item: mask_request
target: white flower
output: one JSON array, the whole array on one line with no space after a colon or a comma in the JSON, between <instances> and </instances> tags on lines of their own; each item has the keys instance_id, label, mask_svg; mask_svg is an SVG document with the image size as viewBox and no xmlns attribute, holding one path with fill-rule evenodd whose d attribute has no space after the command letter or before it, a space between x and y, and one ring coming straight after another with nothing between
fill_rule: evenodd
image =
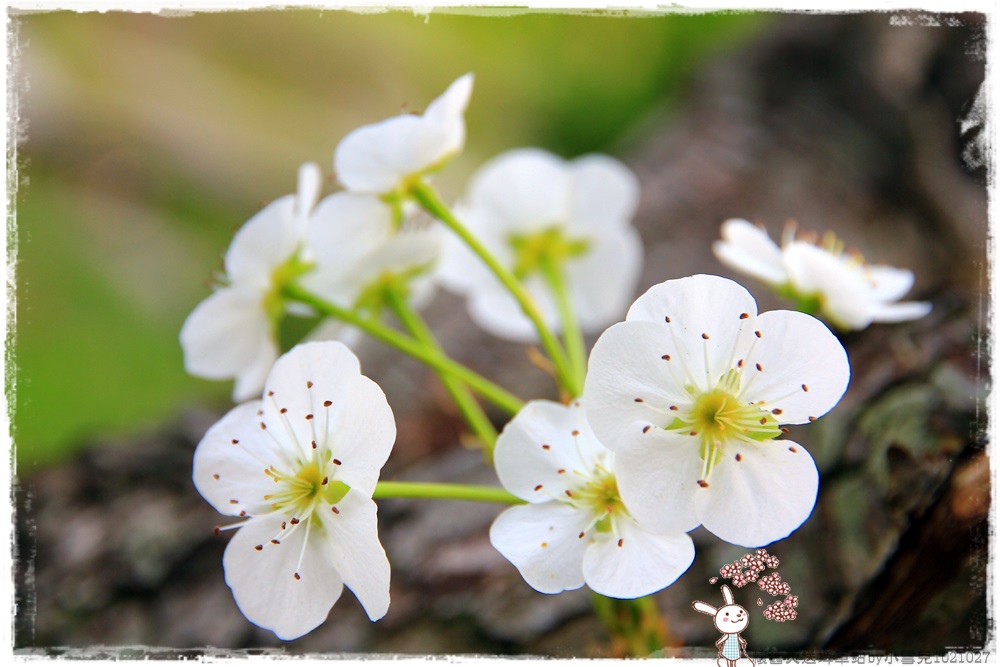
<instances>
[{"instance_id":1,"label":"white flower","mask_svg":"<svg viewBox=\"0 0 1000 667\"><path fill-rule=\"evenodd\" d=\"M408 210L402 220L396 221L394 209L375 196L350 192L339 192L321 201L310 219L306 237L316 264L314 271L302 278L302 285L343 308L366 310L376 314L380 306L378 290L391 280L404 286L411 304L418 308L430 300L435 284L431 268L438 259L444 231L436 222L415 211Z\"/></svg>"},{"instance_id":2,"label":"white flower","mask_svg":"<svg viewBox=\"0 0 1000 667\"><path fill-rule=\"evenodd\" d=\"M656 284L633 304L625 321L610 327L598 340L591 354L585 388L587 415L596 435L616 453L616 466L622 498L636 519L658 529L687 528L692 520L728 542L749 547L761 546L789 535L811 514L818 490L818 471L808 452L795 442L778 438L781 424L809 423L834 407L846 389L851 371L844 348L822 322L804 313L780 310L757 315L755 299L739 284L716 276L700 275Z\"/></svg>"},{"instance_id":3,"label":"white flower","mask_svg":"<svg viewBox=\"0 0 1000 667\"><path fill-rule=\"evenodd\" d=\"M180 333L186 370L191 374L209 379L236 379L232 397L237 401L245 400L260 392L267 374L279 353L275 331L276 324L285 312L285 304L279 293L283 284L298 277L310 269L310 259L302 248L308 218L316 202L320 187L320 172L316 164L306 163L299 169L298 195L288 195L275 200L249 220L236 234L225 257L226 285L220 287L188 316Z\"/></svg>"},{"instance_id":4,"label":"white flower","mask_svg":"<svg viewBox=\"0 0 1000 667\"><path fill-rule=\"evenodd\" d=\"M431 102L422 116L402 115L356 129L345 137L335 149L334 168L340 182L350 191L384 195L406 189L405 181L433 171L462 149L465 139L464 113L471 94L473 79L472 74L466 74L453 82L443 95Z\"/></svg>"},{"instance_id":5,"label":"white flower","mask_svg":"<svg viewBox=\"0 0 1000 667\"><path fill-rule=\"evenodd\" d=\"M379 386L360 373L358 359L339 341L301 344L277 360L267 379L263 399L235 407L206 433L195 453L193 480L199 492L221 513L245 518L232 538L224 554L225 577L244 616L286 640L302 636L321 624L346 585L353 591L372 620L382 618L389 605L389 564L378 539L375 502L371 499L380 471L396 439L393 415Z\"/></svg>"},{"instance_id":6,"label":"white flower","mask_svg":"<svg viewBox=\"0 0 1000 667\"><path fill-rule=\"evenodd\" d=\"M764 230L743 219L730 219L722 225L722 239L712 245L718 259L727 266L767 283L784 295L796 300L804 310L820 314L833 325L842 329L862 329L874 322L896 322L917 319L930 312L931 304L924 302L897 302L913 287L914 277L912 271L881 265L867 265L857 253L845 253L843 246L832 234L825 235L821 246L796 239L793 227L786 228L782 248L775 244Z\"/></svg>"},{"instance_id":7,"label":"white flower","mask_svg":"<svg viewBox=\"0 0 1000 667\"><path fill-rule=\"evenodd\" d=\"M378 290L389 280L405 282L411 304L418 308L430 299L435 283L430 269L437 261L443 237L442 229L433 220L423 219L406 195L410 182L436 170L463 147L465 138L464 112L471 94L473 75L467 74L454 81L443 95L431 102L423 116L403 115L359 128L346 136L335 149L334 170L346 190L327 198L319 204L308 230L309 245L315 251L317 270L303 281L303 285L340 306L376 314L381 306Z\"/></svg>"},{"instance_id":8,"label":"white flower","mask_svg":"<svg viewBox=\"0 0 1000 667\"><path fill-rule=\"evenodd\" d=\"M690 565L694 556L693 542L681 529L658 534L634 519L619 497L614 470L614 455L599 442L591 430L579 401L569 408L551 401L531 401L508 423L498 439L494 453L497 472L503 486L529 504L511 507L498 516L491 527L490 538L495 548L516 566L529 585L542 593L554 593L579 588L585 583L594 591L611 597L632 598L648 595L673 583Z\"/></svg>"},{"instance_id":9,"label":"white flower","mask_svg":"<svg viewBox=\"0 0 1000 667\"><path fill-rule=\"evenodd\" d=\"M621 163L607 156L591 155L569 162L539 149L520 149L501 154L482 167L473 179L464 205L456 208L456 215L496 258L522 280L539 307L549 327L558 331L560 323L549 272L555 271L568 288L569 298L584 332L594 332L619 319L633 296L642 262L642 242L630 222L637 206L639 187L635 176ZM500 337L526 342L535 341L536 331L515 300L480 260L456 237L447 238L440 271L444 286L469 297L470 314L480 327Z\"/></svg>"}]
</instances>

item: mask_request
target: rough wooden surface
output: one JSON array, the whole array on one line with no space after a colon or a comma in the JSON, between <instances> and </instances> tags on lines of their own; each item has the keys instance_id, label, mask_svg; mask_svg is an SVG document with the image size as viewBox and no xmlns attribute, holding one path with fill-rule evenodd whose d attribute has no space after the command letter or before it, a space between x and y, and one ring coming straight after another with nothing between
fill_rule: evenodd
<instances>
[{"instance_id":1,"label":"rough wooden surface","mask_svg":"<svg viewBox=\"0 0 1000 667\"><path fill-rule=\"evenodd\" d=\"M746 636L751 654L772 655L802 651L827 656L879 650L904 654L942 653L946 647L981 647L987 641L986 584L990 474L985 454L987 357L984 339L987 290L985 165L959 127L984 76L981 16L936 17L942 27L903 27L888 14L831 16L787 15L758 40L710 64L694 79L679 110L635 130L628 142L630 161L644 185L638 224L647 248L642 287L697 272L728 274L710 255L721 221L734 215L760 221L776 234L788 217L817 232L829 228L864 250L867 259L913 268L918 276L914 297L934 300L934 313L912 324L880 325L843 338L854 369L851 387L841 404L825 419L789 434L811 451L823 474L816 512L799 531L769 550L783 561L779 571L800 599L799 618L783 624L765 620L755 605L759 590L735 590L754 617ZM227 537L211 533L219 518L195 491L189 477L193 447L219 414L190 411L166 431L94 448L76 461L16 480L17 542L15 645L21 652L62 653L61 647L103 647L90 652L110 656L177 656L263 649L300 653L519 654L594 656L611 654L585 590L546 597L531 590L489 544L486 530L499 508L469 503L387 501L380 503L380 534L393 566L392 605L385 619L373 625L347 591L318 631L286 644L242 619L223 580L221 560ZM399 419L400 439L384 475L388 479L431 479L493 483L492 472L460 444L461 424L430 372L368 343L360 350L364 371L382 384ZM548 378L531 367L522 348L492 340L469 327L461 302L442 295L427 313L451 354L525 396L552 397ZM744 552L699 529L692 533L699 553L690 571L656 598L682 655L709 654L717 631L689 605L719 592L708 579ZM751 284L764 310L784 305Z\"/></svg>"}]
</instances>

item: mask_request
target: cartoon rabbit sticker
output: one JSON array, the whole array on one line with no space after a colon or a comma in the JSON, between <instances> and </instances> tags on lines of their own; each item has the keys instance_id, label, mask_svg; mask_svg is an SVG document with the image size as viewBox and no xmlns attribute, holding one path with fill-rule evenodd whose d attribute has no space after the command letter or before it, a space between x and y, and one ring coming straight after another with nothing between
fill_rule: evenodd
<instances>
[{"instance_id":1,"label":"cartoon rabbit sticker","mask_svg":"<svg viewBox=\"0 0 1000 667\"><path fill-rule=\"evenodd\" d=\"M691 604L695 610L701 613L714 616L715 627L724 634L716 643L719 653L717 663L719 667L753 667L754 663L746 652L747 641L741 637L740 633L747 628L749 621L749 615L746 609L734 603L734 597L728 586L722 585L721 590L726 604L718 609L702 601L695 601ZM741 651L745 658L740 658Z\"/></svg>"}]
</instances>

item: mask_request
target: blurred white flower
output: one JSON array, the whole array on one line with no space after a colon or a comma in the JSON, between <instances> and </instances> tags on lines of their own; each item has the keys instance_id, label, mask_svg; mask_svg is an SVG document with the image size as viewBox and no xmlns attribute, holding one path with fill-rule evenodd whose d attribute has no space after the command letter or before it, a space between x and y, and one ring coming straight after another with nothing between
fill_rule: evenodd
<instances>
[{"instance_id":1,"label":"blurred white flower","mask_svg":"<svg viewBox=\"0 0 1000 667\"><path fill-rule=\"evenodd\" d=\"M356 129L347 135L336 148L334 158L334 169L338 179L349 191L387 196L405 193L406 181L437 170L450 158L462 150L465 139L464 113L472 91L473 77L471 73L458 77L440 97L431 102L422 116L402 115Z\"/></svg>"},{"instance_id":2,"label":"blurred white flower","mask_svg":"<svg viewBox=\"0 0 1000 667\"><path fill-rule=\"evenodd\" d=\"M635 520L619 497L614 468L614 455L599 442L591 430L579 402L571 406L540 400L530 402L508 423L498 439L494 455L498 476L507 490L529 503L504 510L491 525L490 538L494 547L516 566L528 584L542 593L554 593L578 588L586 583L593 591L616 598L634 598L648 595L673 583L690 565L694 556L693 542L681 529L658 534Z\"/></svg>"},{"instance_id":3,"label":"blurred white flower","mask_svg":"<svg viewBox=\"0 0 1000 667\"><path fill-rule=\"evenodd\" d=\"M559 312L552 293L552 271L564 283L583 332L594 332L621 317L635 290L642 262L641 240L630 222L638 202L639 184L630 170L613 158L597 155L586 156L569 162L539 149L520 149L501 154L482 167L472 179L466 201L455 209L456 215L495 257L521 279L539 307L549 328L560 330ZM468 297L470 314L480 327L499 337L526 342L536 341L536 330L507 289L464 243L449 235L439 271L444 286Z\"/></svg>"},{"instance_id":4,"label":"blurred white flower","mask_svg":"<svg viewBox=\"0 0 1000 667\"><path fill-rule=\"evenodd\" d=\"M275 328L286 311L286 303L281 297L281 287L312 269L312 260L303 248L306 227L320 190L320 172L317 165L307 162L299 169L297 194L284 196L274 201L249 220L236 234L225 256L225 284L197 306L184 323L180 335L186 369L190 374L209 379L236 378L232 399L242 401L259 393L269 370L279 354Z\"/></svg>"},{"instance_id":5,"label":"blurred white flower","mask_svg":"<svg viewBox=\"0 0 1000 667\"><path fill-rule=\"evenodd\" d=\"M419 308L431 299L435 284L432 269L439 256L444 231L438 223L419 211L408 208L402 220L397 221L393 209L375 196L344 191L330 196L320 202L309 222L306 239L315 262L315 270L302 278L301 285L341 307L376 315L381 307L382 289L391 283L397 288L404 289L412 307Z\"/></svg>"},{"instance_id":6,"label":"blurred white flower","mask_svg":"<svg viewBox=\"0 0 1000 667\"><path fill-rule=\"evenodd\" d=\"M781 424L803 424L814 420L836 406L849 382L850 368L844 347L822 322L804 313L780 310L757 315L756 302L739 284L716 276L698 275L655 285L632 305L625 322L611 326L598 340L591 354L585 386L587 416L598 438L614 451L621 498L637 520L658 530L686 529L696 522L727 542L749 547L764 545L789 535L811 514L818 490L818 471L807 450L793 441L775 439L782 433Z\"/></svg>"},{"instance_id":7,"label":"blurred white flower","mask_svg":"<svg viewBox=\"0 0 1000 667\"><path fill-rule=\"evenodd\" d=\"M382 618L389 606L389 563L377 536L376 505L371 498L380 471L392 448L396 431L392 412L379 386L361 374L357 358L339 341L301 344L277 360L267 380L263 400L238 405L208 431L195 452L193 479L200 494L222 514L243 517L243 521L224 528L239 528L227 546L224 557L226 580L242 613L254 623L287 640L306 634L323 622L345 585L353 591L372 620Z\"/></svg>"},{"instance_id":8,"label":"blurred white flower","mask_svg":"<svg viewBox=\"0 0 1000 667\"><path fill-rule=\"evenodd\" d=\"M913 287L914 277L912 271L881 265L867 265L858 253L845 253L843 244L829 233L823 237L822 246L796 239L793 227L786 228L781 248L771 240L766 231L743 219L731 219L722 224L722 240L712 244L715 255L726 266L769 284L781 294L798 302L800 308L823 317L833 326L843 329L862 329L874 322L896 322L917 319L930 312L931 304L924 302L897 302Z\"/></svg>"}]
</instances>

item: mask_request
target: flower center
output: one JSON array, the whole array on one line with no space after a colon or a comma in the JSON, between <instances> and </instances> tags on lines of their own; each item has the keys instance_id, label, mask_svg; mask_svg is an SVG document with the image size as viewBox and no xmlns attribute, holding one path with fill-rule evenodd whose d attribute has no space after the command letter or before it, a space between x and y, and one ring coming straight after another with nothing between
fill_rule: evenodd
<instances>
[{"instance_id":1,"label":"flower center","mask_svg":"<svg viewBox=\"0 0 1000 667\"><path fill-rule=\"evenodd\" d=\"M739 396L740 374L731 370L722 378L717 386L700 394L693 388L688 389L693 395L693 402L688 410L682 412L667 428L697 437L700 443L700 456L704 462L703 479L707 479L714 466L719 460L727 444L755 444L776 438L781 433L778 421L771 413L756 404L748 403Z\"/></svg>"},{"instance_id":2,"label":"flower center","mask_svg":"<svg viewBox=\"0 0 1000 667\"><path fill-rule=\"evenodd\" d=\"M542 231L529 234L514 234L509 237L509 242L515 254L515 262L513 271L516 277L522 280L531 275L563 266L565 260L585 254L589 249L589 241L585 239L567 239L559 225L553 225Z\"/></svg>"},{"instance_id":3,"label":"flower center","mask_svg":"<svg viewBox=\"0 0 1000 667\"><path fill-rule=\"evenodd\" d=\"M271 502L273 510L284 511L299 519L308 517L320 501L332 505L342 499L350 488L342 482L335 480L331 481L329 476L317 462L311 461L302 466L294 476L283 475L272 466L266 473L280 485L280 489L277 493L265 495L264 499Z\"/></svg>"},{"instance_id":4,"label":"flower center","mask_svg":"<svg viewBox=\"0 0 1000 667\"><path fill-rule=\"evenodd\" d=\"M600 533L607 533L613 531L613 517L626 511L619 494L616 478L613 474L600 466L592 478L588 479L585 485L573 492L573 504L591 511L595 518L594 528Z\"/></svg>"},{"instance_id":5,"label":"flower center","mask_svg":"<svg viewBox=\"0 0 1000 667\"><path fill-rule=\"evenodd\" d=\"M365 286L359 293L353 305L353 310L364 313L373 318L377 318L384 308L392 308L392 303L397 300L408 301L411 290L411 282L420 276L428 272L433 265L433 261L428 263L417 265L392 271L385 271Z\"/></svg>"}]
</instances>

